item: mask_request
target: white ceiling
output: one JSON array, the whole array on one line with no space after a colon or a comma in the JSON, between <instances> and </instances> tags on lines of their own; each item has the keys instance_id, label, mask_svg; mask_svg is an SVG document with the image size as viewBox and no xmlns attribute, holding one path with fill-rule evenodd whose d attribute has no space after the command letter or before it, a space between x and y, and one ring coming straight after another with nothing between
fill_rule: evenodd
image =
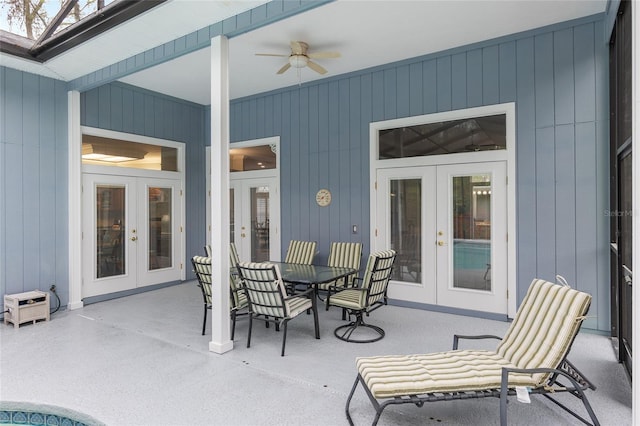
<instances>
[{"instance_id":1,"label":"white ceiling","mask_svg":"<svg viewBox=\"0 0 640 426\"><path fill-rule=\"evenodd\" d=\"M230 95L233 99L383 64L436 52L605 11L607 0L515 0L511 1L453 0L443 1L337 0L330 3L230 39L229 44ZM60 78L70 80L228 17L259 5L265 1L206 1L173 0L90 42L47 63L45 71L52 71ZM210 61L208 49L202 49L174 60L125 77L120 81L205 105L210 103ZM280 76L275 73L286 62L286 58L258 56L254 53L275 53L288 54L291 39L309 43L309 52L337 50L343 55L338 59L315 60L329 71L324 77L307 68L301 69L300 80L294 67ZM0 59L6 66L4 54Z\"/></svg>"}]
</instances>

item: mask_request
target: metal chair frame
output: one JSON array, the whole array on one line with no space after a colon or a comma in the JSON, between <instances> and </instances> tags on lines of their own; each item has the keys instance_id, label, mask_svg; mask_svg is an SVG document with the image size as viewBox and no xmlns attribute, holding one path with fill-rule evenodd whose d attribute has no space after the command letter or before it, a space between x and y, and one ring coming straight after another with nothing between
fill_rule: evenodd
<instances>
[{"instance_id":1,"label":"metal chair frame","mask_svg":"<svg viewBox=\"0 0 640 426\"><path fill-rule=\"evenodd\" d=\"M206 334L205 333L207 317L207 311L212 308L211 301L211 269L211 257L206 257L194 256L191 260L193 268L193 271L196 275L198 286L201 290L204 302L204 314L202 328L202 335ZM208 265L209 269L208 272L203 270L205 263L196 261L197 258L208 259Z\"/></svg>"},{"instance_id":2,"label":"metal chair frame","mask_svg":"<svg viewBox=\"0 0 640 426\"><path fill-rule=\"evenodd\" d=\"M366 323L363 317L366 313L368 317L370 313L383 306L387 305L387 292L388 284L393 268L393 264L396 256L395 252L390 256L382 256L376 255L369 277L369 282L364 282L364 278L356 277L353 281L352 287L345 288L334 286L330 287L326 301L326 310L328 311L331 304L331 296L339 293L344 290L365 292L365 303L363 307L359 309L342 307L342 320L346 319L346 314L355 318L347 324L337 327L334 331L334 335L341 340L353 343L371 343L382 339L385 335L384 330L378 326ZM377 336L370 339L358 339L352 338L353 333L359 328L367 328L376 332ZM384 283L376 292L371 290L379 281ZM381 263L389 259L393 259L387 267L380 267ZM361 282L360 286L356 285Z\"/></svg>"},{"instance_id":3,"label":"metal chair frame","mask_svg":"<svg viewBox=\"0 0 640 426\"><path fill-rule=\"evenodd\" d=\"M312 310L314 317L315 338L320 339L317 308L315 298L314 288L309 288L307 291L293 295L288 295L283 292L284 285L281 286L278 281L281 281L280 274L275 265L256 267L250 267L240 264L236 267L249 302L249 329L247 341L247 346L249 349L251 343L253 319L258 319L264 321L267 325L274 322L277 332L282 325L283 336L282 343L281 356L284 356L286 343L287 329L288 322L296 316L290 317L286 315L285 301L296 298L307 297L311 300ZM247 271L259 271L270 270L274 279L260 279L248 276ZM265 310L274 310L269 314L255 312ZM276 311L281 311L283 315L278 315Z\"/></svg>"},{"instance_id":4,"label":"metal chair frame","mask_svg":"<svg viewBox=\"0 0 640 426\"><path fill-rule=\"evenodd\" d=\"M350 403L358 384L361 383L376 412L372 425L376 425L384 409L389 406L410 403L422 408L425 402L433 402L494 397L500 399L500 426L507 426L507 397L516 395L516 390L508 387L508 377L510 373L552 373L544 386L529 389L530 395L542 395L585 424L593 426L599 426L600 424L585 394L588 389L595 390L596 386L592 383L565 357L556 369L547 369L543 368L525 369L503 368L501 387L493 389L473 390L461 390L456 392L436 393L430 393L418 395L408 395L392 398L379 402L372 394L359 373L348 397L345 409L346 416L350 425L354 424L349 411ZM560 393L568 393L579 399L583 404L591 422L552 396ZM502 339L497 336L484 335L478 336L466 336L454 335L453 351L458 349L458 338L475 339L491 338ZM563 377L569 381L569 385L559 382Z\"/></svg>"},{"instance_id":5,"label":"metal chair frame","mask_svg":"<svg viewBox=\"0 0 640 426\"><path fill-rule=\"evenodd\" d=\"M384 409L389 406L409 403L421 407L427 402L431 402L470 399L493 397L500 399L500 426L507 426L507 409L508 397L516 394L515 387L509 385L509 374L514 373L536 374L541 373L549 373L544 383L536 387L528 388L530 394L544 396L559 407L587 425L599 426L600 424L584 392L589 389L595 390L596 386L587 379L567 358L582 323L581 321L578 328L572 337L562 359L555 368L536 368L524 369L503 367L501 371L501 380L500 387L477 390L467 390L463 388L449 392L438 392L419 394L408 394L379 400L375 397L360 373L357 376L346 403L345 412L349 424L354 425L349 410L352 398L359 383L362 385L376 412L372 425L376 425ZM588 415L589 420L552 396L561 393L567 393L574 396L581 401ZM500 336L486 335L472 336L454 335L453 344L453 350L457 350L459 339L494 339L503 340ZM583 319L588 309L588 305L583 313Z\"/></svg>"}]
</instances>

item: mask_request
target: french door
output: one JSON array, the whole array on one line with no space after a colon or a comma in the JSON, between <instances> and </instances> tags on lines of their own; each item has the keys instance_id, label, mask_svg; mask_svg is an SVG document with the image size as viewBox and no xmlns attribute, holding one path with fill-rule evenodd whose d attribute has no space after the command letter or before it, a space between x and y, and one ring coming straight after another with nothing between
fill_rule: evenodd
<instances>
[{"instance_id":1,"label":"french door","mask_svg":"<svg viewBox=\"0 0 640 426\"><path fill-rule=\"evenodd\" d=\"M83 174L83 181L83 297L102 295L181 279L181 199L180 180L93 174Z\"/></svg>"},{"instance_id":2,"label":"french door","mask_svg":"<svg viewBox=\"0 0 640 426\"><path fill-rule=\"evenodd\" d=\"M279 215L279 190L278 179L273 177L264 178L234 179L230 180L230 241L235 243L241 260L258 262L272 260L278 260L280 256Z\"/></svg>"},{"instance_id":3,"label":"french door","mask_svg":"<svg viewBox=\"0 0 640 426\"><path fill-rule=\"evenodd\" d=\"M377 174L377 219L375 243L376 250L390 247L398 253L389 292L389 298L507 315L507 214L506 161L378 169Z\"/></svg>"}]
</instances>

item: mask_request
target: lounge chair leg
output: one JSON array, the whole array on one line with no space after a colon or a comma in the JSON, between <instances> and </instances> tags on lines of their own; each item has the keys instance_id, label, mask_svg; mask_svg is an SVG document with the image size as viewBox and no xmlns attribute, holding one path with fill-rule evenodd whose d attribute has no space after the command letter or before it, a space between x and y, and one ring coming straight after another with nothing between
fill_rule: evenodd
<instances>
[{"instance_id":1,"label":"lounge chair leg","mask_svg":"<svg viewBox=\"0 0 640 426\"><path fill-rule=\"evenodd\" d=\"M382 413L386 406L394 401L387 401L383 404L379 404L366 385L360 374L358 374L355 381L350 393L348 397L345 409L346 416L350 426L353 426L354 424L349 412L349 408L351 400L354 394L357 387L358 383L362 383L362 385L366 393L376 412L376 415L372 423L372 426L376 426Z\"/></svg>"},{"instance_id":2,"label":"lounge chair leg","mask_svg":"<svg viewBox=\"0 0 640 426\"><path fill-rule=\"evenodd\" d=\"M500 426L507 426L507 400L508 390L507 386L508 382L508 370L503 368L501 378L500 404Z\"/></svg>"},{"instance_id":3,"label":"lounge chair leg","mask_svg":"<svg viewBox=\"0 0 640 426\"><path fill-rule=\"evenodd\" d=\"M360 380L360 376L358 374L355 381L347 400L345 410L346 416L349 423L352 426L354 425L349 412L349 408L351 400L354 394L358 384Z\"/></svg>"}]
</instances>

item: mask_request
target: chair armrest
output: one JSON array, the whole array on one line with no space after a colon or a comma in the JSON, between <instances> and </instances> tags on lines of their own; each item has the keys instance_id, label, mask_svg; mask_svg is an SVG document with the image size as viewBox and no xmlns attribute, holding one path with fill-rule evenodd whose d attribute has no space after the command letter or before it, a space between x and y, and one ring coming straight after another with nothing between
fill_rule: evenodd
<instances>
[{"instance_id":1,"label":"chair armrest","mask_svg":"<svg viewBox=\"0 0 640 426\"><path fill-rule=\"evenodd\" d=\"M309 287L308 289L303 292L296 293L294 294L288 295L283 299L286 300L291 299L296 297L308 295L314 295L314 289L313 287Z\"/></svg>"},{"instance_id":2,"label":"chair armrest","mask_svg":"<svg viewBox=\"0 0 640 426\"><path fill-rule=\"evenodd\" d=\"M472 339L476 340L483 339L493 339L502 340L502 337L494 335L460 335L454 334L453 343L453 350L457 350L458 348L458 343L459 339Z\"/></svg>"},{"instance_id":3,"label":"chair armrest","mask_svg":"<svg viewBox=\"0 0 640 426\"><path fill-rule=\"evenodd\" d=\"M343 278L341 278L345 280L345 285L343 286L335 286L337 285L329 286L327 289L329 295L334 294L345 289L352 289L356 288L356 284L354 284L358 281L362 281L362 278L356 276L353 280L350 286L348 278L352 275L350 275Z\"/></svg>"},{"instance_id":4,"label":"chair armrest","mask_svg":"<svg viewBox=\"0 0 640 426\"><path fill-rule=\"evenodd\" d=\"M353 279L351 287L353 288L360 287L360 285L358 284L357 286L357 283L360 283L363 281L363 278L359 276L357 276Z\"/></svg>"}]
</instances>

